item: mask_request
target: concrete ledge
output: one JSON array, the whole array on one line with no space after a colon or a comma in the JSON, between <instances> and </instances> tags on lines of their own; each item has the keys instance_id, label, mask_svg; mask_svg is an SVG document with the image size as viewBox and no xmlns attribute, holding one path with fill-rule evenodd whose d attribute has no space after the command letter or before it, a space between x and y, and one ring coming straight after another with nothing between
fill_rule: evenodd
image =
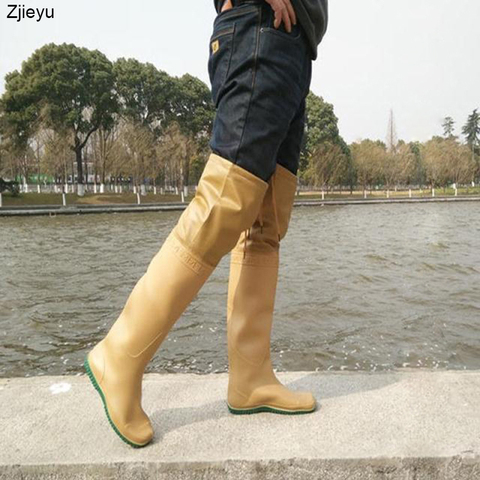
<instances>
[{"instance_id":1,"label":"concrete ledge","mask_svg":"<svg viewBox=\"0 0 480 480\"><path fill-rule=\"evenodd\" d=\"M150 204L123 204L101 205L73 205L64 207L60 205L30 206L12 206L0 207L0 216L61 215L83 214L96 213L129 213L153 211L178 211L183 210L187 207L188 203L180 203L168 202L170 203ZM464 201L480 201L480 196L472 196L442 197L416 197L389 198L354 199L334 200L296 200L293 207L308 206L342 205L357 204L402 203L447 202Z\"/></svg>"},{"instance_id":2,"label":"concrete ledge","mask_svg":"<svg viewBox=\"0 0 480 480\"><path fill-rule=\"evenodd\" d=\"M49 376L0 380L0 479L121 479L302 479L480 480L480 371L403 371L399 372L278 372L277 377L293 390L313 390L319 406L314 413L303 415L281 415L266 413L242 416L230 414L225 405L228 374L146 374L143 393L144 407L155 426L155 438L149 446L134 450L119 439L107 422L100 399L85 375L57 377Z\"/></svg>"}]
</instances>

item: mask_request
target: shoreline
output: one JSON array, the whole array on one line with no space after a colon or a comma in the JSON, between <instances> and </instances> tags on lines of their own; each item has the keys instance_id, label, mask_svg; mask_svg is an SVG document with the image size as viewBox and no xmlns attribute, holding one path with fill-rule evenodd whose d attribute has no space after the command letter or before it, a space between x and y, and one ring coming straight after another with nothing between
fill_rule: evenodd
<instances>
[{"instance_id":1,"label":"shoreline","mask_svg":"<svg viewBox=\"0 0 480 480\"><path fill-rule=\"evenodd\" d=\"M180 211L185 209L189 203L173 202L166 203L132 204L92 205L72 205L68 206L56 205L8 206L0 207L0 216L6 216L61 215L105 213L128 213L156 211ZM465 196L449 197L417 197L369 199L327 200L294 200L294 207L314 206L370 204L405 203L444 202L453 202L480 201L480 196L466 195Z\"/></svg>"}]
</instances>

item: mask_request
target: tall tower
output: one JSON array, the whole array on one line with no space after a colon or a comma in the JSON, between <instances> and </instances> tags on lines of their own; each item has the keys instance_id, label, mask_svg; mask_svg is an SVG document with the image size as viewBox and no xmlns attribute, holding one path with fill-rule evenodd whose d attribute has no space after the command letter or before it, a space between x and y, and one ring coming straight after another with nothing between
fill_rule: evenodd
<instances>
[{"instance_id":1,"label":"tall tower","mask_svg":"<svg viewBox=\"0 0 480 480\"><path fill-rule=\"evenodd\" d=\"M390 112L390 116L388 125L387 142L386 141L387 147L387 151L390 153L396 153L398 140L396 130L395 121L393 111L391 108Z\"/></svg>"}]
</instances>

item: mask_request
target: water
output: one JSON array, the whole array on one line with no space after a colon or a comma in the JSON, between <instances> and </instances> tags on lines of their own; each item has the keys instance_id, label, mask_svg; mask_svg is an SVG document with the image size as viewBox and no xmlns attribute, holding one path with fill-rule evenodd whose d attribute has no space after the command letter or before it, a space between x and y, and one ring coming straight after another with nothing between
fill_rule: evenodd
<instances>
[{"instance_id":1,"label":"water","mask_svg":"<svg viewBox=\"0 0 480 480\"><path fill-rule=\"evenodd\" d=\"M295 208L288 233L281 245L281 264L272 335L272 360L276 370L346 370L370 371L424 368L437 369L480 369L480 210L476 203L452 203L357 205ZM130 292L182 212L152 213L13 218L0 218L0 377L70 374L83 373L82 363L86 352L104 336L119 314ZM226 256L171 331L147 368L146 372L177 372L206 373L227 371L226 306L229 256Z\"/></svg>"}]
</instances>

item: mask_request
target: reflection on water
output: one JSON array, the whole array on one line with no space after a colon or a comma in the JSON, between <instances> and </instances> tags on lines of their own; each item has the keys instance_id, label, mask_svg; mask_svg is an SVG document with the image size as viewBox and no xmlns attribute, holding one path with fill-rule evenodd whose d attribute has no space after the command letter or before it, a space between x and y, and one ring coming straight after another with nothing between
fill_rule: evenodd
<instances>
[{"instance_id":1,"label":"reflection on water","mask_svg":"<svg viewBox=\"0 0 480 480\"><path fill-rule=\"evenodd\" d=\"M281 263L272 336L272 358L276 370L384 370L409 368L458 369L480 369L480 209L473 203L426 204L358 205L295 208L288 233L281 244ZM131 290L182 212L151 213L17 218L0 218L0 373L1 377L83 373L82 363L87 350L103 337L120 312ZM171 331L147 368L147 372L183 372L206 373L227 371L226 329L226 302L229 256L226 256Z\"/></svg>"}]
</instances>

